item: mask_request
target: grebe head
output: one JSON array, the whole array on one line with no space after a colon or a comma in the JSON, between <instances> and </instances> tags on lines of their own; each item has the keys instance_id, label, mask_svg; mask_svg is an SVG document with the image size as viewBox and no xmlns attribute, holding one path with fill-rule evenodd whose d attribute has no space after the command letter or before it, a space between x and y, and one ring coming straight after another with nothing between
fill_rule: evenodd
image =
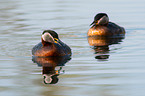
<instances>
[{"instance_id":1,"label":"grebe head","mask_svg":"<svg viewBox=\"0 0 145 96\"><path fill-rule=\"evenodd\" d=\"M109 22L109 18L107 14L105 13L99 13L94 17L94 21L89 25L107 25Z\"/></svg>"},{"instance_id":2,"label":"grebe head","mask_svg":"<svg viewBox=\"0 0 145 96\"><path fill-rule=\"evenodd\" d=\"M44 30L42 34L42 37L41 37L44 42L55 43L57 42L59 38L57 33L55 31L49 30Z\"/></svg>"}]
</instances>

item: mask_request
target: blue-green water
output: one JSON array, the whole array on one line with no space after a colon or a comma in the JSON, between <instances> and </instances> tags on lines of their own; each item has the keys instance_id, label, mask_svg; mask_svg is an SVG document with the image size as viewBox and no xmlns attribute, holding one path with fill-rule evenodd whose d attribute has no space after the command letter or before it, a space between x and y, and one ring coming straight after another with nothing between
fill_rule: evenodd
<instances>
[{"instance_id":1,"label":"blue-green water","mask_svg":"<svg viewBox=\"0 0 145 96\"><path fill-rule=\"evenodd\" d=\"M145 96L145 91L144 93L145 85L145 45L144 41L145 31L145 0L118 0L120 1L113 0L103 1L97 0L30 0L1 0L0 3L0 59L0 95L7 96L29 96L31 93L31 96ZM62 68L61 74L58 76L59 80L56 84L44 84L43 80L42 67L32 62L32 58L31 51L32 47L40 41L42 31L46 29L51 29L56 31L59 35L62 41L69 45L73 51L72 59L65 64ZM109 50L107 52L94 54L96 52L90 46L87 39L87 33L90 24L93 20L94 16L100 12L105 12L109 15L110 21L114 22L126 29L126 35L122 42L118 42L118 44L113 44L109 46ZM108 55L108 59L103 60L95 59L96 55L103 55Z\"/></svg>"}]
</instances>

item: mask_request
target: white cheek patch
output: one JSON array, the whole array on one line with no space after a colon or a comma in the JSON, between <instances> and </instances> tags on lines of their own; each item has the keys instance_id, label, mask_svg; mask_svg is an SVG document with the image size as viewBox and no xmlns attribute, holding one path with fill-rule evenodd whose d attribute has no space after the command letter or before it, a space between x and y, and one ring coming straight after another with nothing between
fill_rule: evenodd
<instances>
[{"instance_id":1,"label":"white cheek patch","mask_svg":"<svg viewBox=\"0 0 145 96\"><path fill-rule=\"evenodd\" d=\"M51 83L52 81L51 75L45 74L43 75L44 79L44 82L47 84Z\"/></svg>"},{"instance_id":2,"label":"white cheek patch","mask_svg":"<svg viewBox=\"0 0 145 96\"><path fill-rule=\"evenodd\" d=\"M103 24L107 24L109 22L109 18L107 16L103 16L98 22L98 24L103 25Z\"/></svg>"},{"instance_id":3,"label":"white cheek patch","mask_svg":"<svg viewBox=\"0 0 145 96\"><path fill-rule=\"evenodd\" d=\"M42 36L42 39L47 42L54 42L54 38L48 33L44 33Z\"/></svg>"}]
</instances>

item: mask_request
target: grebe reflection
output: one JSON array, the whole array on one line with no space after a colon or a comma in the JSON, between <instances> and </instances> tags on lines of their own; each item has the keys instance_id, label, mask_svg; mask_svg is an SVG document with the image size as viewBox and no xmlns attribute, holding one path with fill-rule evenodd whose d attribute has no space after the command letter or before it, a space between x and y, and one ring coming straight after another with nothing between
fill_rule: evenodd
<instances>
[{"instance_id":1,"label":"grebe reflection","mask_svg":"<svg viewBox=\"0 0 145 96\"><path fill-rule=\"evenodd\" d=\"M93 50L94 48L95 54L94 52L95 56L96 54L95 59L104 60L109 58L109 53L110 49L109 51L109 45L116 44L118 44L120 41L121 43L123 38L112 38L100 36L91 36L89 37L88 38L88 42L91 47L92 45Z\"/></svg>"},{"instance_id":2,"label":"grebe reflection","mask_svg":"<svg viewBox=\"0 0 145 96\"><path fill-rule=\"evenodd\" d=\"M32 60L35 64L36 62L38 66L42 66L42 68L43 80L44 84L56 84L59 80L58 76L61 74L63 74L65 71L62 69L66 62L67 62L71 59L70 57L62 56L58 57L60 56L56 57L37 57L33 56Z\"/></svg>"}]
</instances>

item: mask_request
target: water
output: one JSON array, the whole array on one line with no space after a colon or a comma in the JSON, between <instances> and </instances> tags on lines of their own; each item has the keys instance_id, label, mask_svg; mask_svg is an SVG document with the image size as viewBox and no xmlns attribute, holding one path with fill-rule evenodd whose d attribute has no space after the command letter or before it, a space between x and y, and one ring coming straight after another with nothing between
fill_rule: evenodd
<instances>
[{"instance_id":1,"label":"water","mask_svg":"<svg viewBox=\"0 0 145 96\"><path fill-rule=\"evenodd\" d=\"M112 0L107 1L103 0L90 0L86 1L82 0L1 0L0 3L1 4L0 9L0 58L0 95L9 96L25 96L31 94L31 96L128 96L145 96L144 88L145 84L145 58L144 60L145 54L145 45L144 40L145 32L145 5L144 7L145 1L143 0L118 0L120 1ZM65 64L65 66L55 66L57 71L61 67L62 67L61 71L58 77L59 81L55 84L44 84L43 79L43 68L32 61L32 57L31 52L32 47L40 41L40 37L43 30L51 29L56 31L59 35L62 41L66 43L71 47L73 52L72 59ZM89 24L93 21L93 17L100 12L106 12L109 16L110 20L122 26L126 29L126 34L125 39L120 40L123 42L117 42L117 44L113 44L108 46L109 50L102 53L95 53L95 50L91 48L88 42L87 36L87 32L89 28ZM106 59L95 59L101 55L106 55L102 58L108 58Z\"/></svg>"}]
</instances>

